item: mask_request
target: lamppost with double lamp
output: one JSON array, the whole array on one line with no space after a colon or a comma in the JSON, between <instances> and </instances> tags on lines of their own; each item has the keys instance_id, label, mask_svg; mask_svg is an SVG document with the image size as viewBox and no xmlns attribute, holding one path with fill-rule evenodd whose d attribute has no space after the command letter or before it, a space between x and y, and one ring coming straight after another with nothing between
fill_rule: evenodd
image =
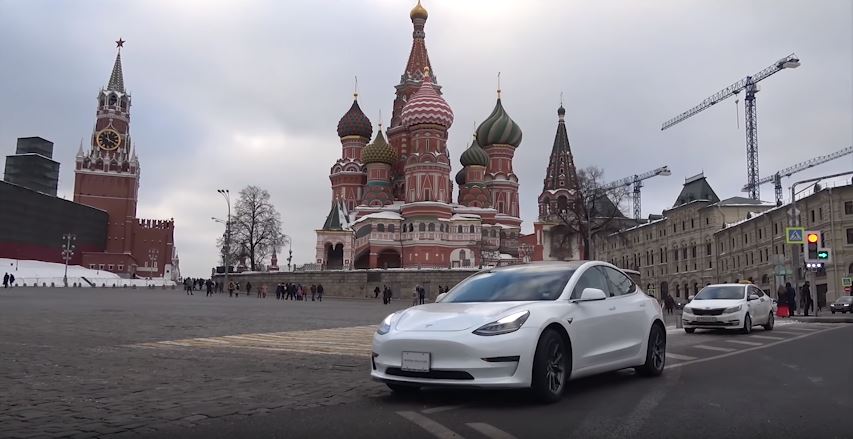
<instances>
[{"instance_id":1,"label":"lamppost with double lamp","mask_svg":"<svg viewBox=\"0 0 853 439\"><path fill-rule=\"evenodd\" d=\"M150 266L154 271L156 275L158 271L159 271L157 261L158 261L159 251L158 249L152 249L154 248L150 249L149 248L148 257L149 255Z\"/></svg>"},{"instance_id":2,"label":"lamppost with double lamp","mask_svg":"<svg viewBox=\"0 0 853 439\"><path fill-rule=\"evenodd\" d=\"M62 236L63 243L62 246L62 255L64 262L65 266L64 270L63 283L65 287L68 287L67 274L68 264L74 253L75 246L73 243L76 239L76 235L69 233L67 233Z\"/></svg>"},{"instance_id":3,"label":"lamppost with double lamp","mask_svg":"<svg viewBox=\"0 0 853 439\"><path fill-rule=\"evenodd\" d=\"M218 189L217 191L225 200L227 204L227 215L225 225L225 237L223 261L225 268L225 272L223 285L223 289L228 288L230 243L230 232L231 234L230 225L231 207L229 189Z\"/></svg>"}]
</instances>

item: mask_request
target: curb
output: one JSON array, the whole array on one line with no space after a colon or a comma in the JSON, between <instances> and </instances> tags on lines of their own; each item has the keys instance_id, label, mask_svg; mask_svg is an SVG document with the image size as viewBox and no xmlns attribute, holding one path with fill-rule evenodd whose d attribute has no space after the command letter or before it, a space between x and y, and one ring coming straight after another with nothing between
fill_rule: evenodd
<instances>
[{"instance_id":1,"label":"curb","mask_svg":"<svg viewBox=\"0 0 853 439\"><path fill-rule=\"evenodd\" d=\"M796 321L802 323L853 323L853 317L813 317L801 318L793 317L790 321Z\"/></svg>"}]
</instances>

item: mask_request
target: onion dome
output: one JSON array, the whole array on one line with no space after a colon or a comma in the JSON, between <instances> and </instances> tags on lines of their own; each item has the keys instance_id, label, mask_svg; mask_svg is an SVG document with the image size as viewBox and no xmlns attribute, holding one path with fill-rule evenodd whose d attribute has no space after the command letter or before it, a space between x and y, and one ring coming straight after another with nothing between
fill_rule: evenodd
<instances>
[{"instance_id":1,"label":"onion dome","mask_svg":"<svg viewBox=\"0 0 853 439\"><path fill-rule=\"evenodd\" d=\"M343 116L338 123L337 130L339 137L358 136L368 139L372 137L372 124L360 108L355 98L351 107Z\"/></svg>"},{"instance_id":2,"label":"onion dome","mask_svg":"<svg viewBox=\"0 0 853 439\"><path fill-rule=\"evenodd\" d=\"M559 117L560 116L565 116L565 112L566 112L565 108L561 104L557 111Z\"/></svg>"},{"instance_id":3,"label":"onion dome","mask_svg":"<svg viewBox=\"0 0 853 439\"><path fill-rule=\"evenodd\" d=\"M509 116L505 111L499 97L493 111L483 123L477 128L477 138L481 145L487 146L499 144L510 145L517 148L522 139L522 132L520 128Z\"/></svg>"},{"instance_id":4,"label":"onion dome","mask_svg":"<svg viewBox=\"0 0 853 439\"><path fill-rule=\"evenodd\" d=\"M475 136L471 145L461 154L460 163L464 166L470 166L474 165L486 167L489 163L489 155L479 144Z\"/></svg>"},{"instance_id":5,"label":"onion dome","mask_svg":"<svg viewBox=\"0 0 853 439\"><path fill-rule=\"evenodd\" d=\"M418 2L416 6L411 9L410 14L410 19L414 20L414 19L418 18L426 20L428 16L427 10L421 5L420 0Z\"/></svg>"},{"instance_id":6,"label":"onion dome","mask_svg":"<svg viewBox=\"0 0 853 439\"><path fill-rule=\"evenodd\" d=\"M424 67L424 78L418 90L414 93L409 101L404 106L401 113L401 122L404 126L409 127L420 124L433 124L440 125L447 129L452 125L453 119L453 114L452 110L445 100L438 93L434 85L430 74L429 67Z\"/></svg>"},{"instance_id":7,"label":"onion dome","mask_svg":"<svg viewBox=\"0 0 853 439\"><path fill-rule=\"evenodd\" d=\"M383 163L391 165L394 163L396 156L393 149L386 141L380 126L379 130L376 137L373 142L362 149L362 161L364 164L377 163Z\"/></svg>"},{"instance_id":8,"label":"onion dome","mask_svg":"<svg viewBox=\"0 0 853 439\"><path fill-rule=\"evenodd\" d=\"M464 168L463 168L456 174L455 179L456 183L461 186L465 185L466 183L466 172Z\"/></svg>"}]
</instances>

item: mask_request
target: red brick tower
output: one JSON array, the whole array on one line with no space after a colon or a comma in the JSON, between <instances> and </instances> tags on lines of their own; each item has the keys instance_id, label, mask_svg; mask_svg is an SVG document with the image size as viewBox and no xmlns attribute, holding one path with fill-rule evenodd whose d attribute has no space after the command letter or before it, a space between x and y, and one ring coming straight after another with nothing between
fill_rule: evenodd
<instances>
[{"instance_id":1,"label":"red brick tower","mask_svg":"<svg viewBox=\"0 0 853 439\"><path fill-rule=\"evenodd\" d=\"M106 253L123 254L131 252L133 243L133 231L136 221L137 200L140 175L139 163L132 145L129 127L131 99L124 86L120 53L123 41L119 40L114 66L106 88L100 90L98 94L95 126L90 139L90 150L85 154L82 145L77 154L75 172L74 201L104 210L109 213L108 235L106 249Z\"/></svg>"},{"instance_id":2,"label":"red brick tower","mask_svg":"<svg viewBox=\"0 0 853 439\"><path fill-rule=\"evenodd\" d=\"M458 199L459 204L470 207L491 207L491 197L485 183L485 173L490 161L488 153L479 145L475 136L470 147L463 152L460 158L460 163L464 166L456 176L456 181L460 188Z\"/></svg>"},{"instance_id":3,"label":"red brick tower","mask_svg":"<svg viewBox=\"0 0 853 439\"><path fill-rule=\"evenodd\" d=\"M395 154L392 147L387 143L382 131L382 125L380 124L376 137L372 143L364 147L362 151L362 159L366 168L367 178L362 203L367 206L376 207L387 205L393 203L391 183L391 167L395 161Z\"/></svg>"}]
</instances>

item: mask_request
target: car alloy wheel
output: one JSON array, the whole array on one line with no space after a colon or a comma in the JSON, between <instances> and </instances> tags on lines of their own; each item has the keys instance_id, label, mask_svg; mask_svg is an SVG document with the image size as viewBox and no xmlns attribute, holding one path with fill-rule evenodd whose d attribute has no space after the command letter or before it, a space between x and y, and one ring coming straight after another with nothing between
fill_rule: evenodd
<instances>
[{"instance_id":1,"label":"car alloy wheel","mask_svg":"<svg viewBox=\"0 0 853 439\"><path fill-rule=\"evenodd\" d=\"M773 329L775 322L775 317L772 311L771 312L768 318L767 323L763 326L765 330L769 331Z\"/></svg>"},{"instance_id":2,"label":"car alloy wheel","mask_svg":"<svg viewBox=\"0 0 853 439\"><path fill-rule=\"evenodd\" d=\"M532 390L536 399L548 403L555 402L560 399L565 388L565 384L570 374L570 353L561 335L553 329L547 329L541 336L535 353L532 374Z\"/></svg>"},{"instance_id":3,"label":"car alloy wheel","mask_svg":"<svg viewBox=\"0 0 853 439\"><path fill-rule=\"evenodd\" d=\"M750 334L752 329L752 324L751 317L747 314L746 314L744 319L744 323L741 331L745 334Z\"/></svg>"},{"instance_id":4,"label":"car alloy wheel","mask_svg":"<svg viewBox=\"0 0 853 439\"><path fill-rule=\"evenodd\" d=\"M648 342L646 360L644 364L636 369L641 375L651 377L658 376L663 372L665 364L666 346L666 335L663 329L659 325L655 324L651 328Z\"/></svg>"}]
</instances>

